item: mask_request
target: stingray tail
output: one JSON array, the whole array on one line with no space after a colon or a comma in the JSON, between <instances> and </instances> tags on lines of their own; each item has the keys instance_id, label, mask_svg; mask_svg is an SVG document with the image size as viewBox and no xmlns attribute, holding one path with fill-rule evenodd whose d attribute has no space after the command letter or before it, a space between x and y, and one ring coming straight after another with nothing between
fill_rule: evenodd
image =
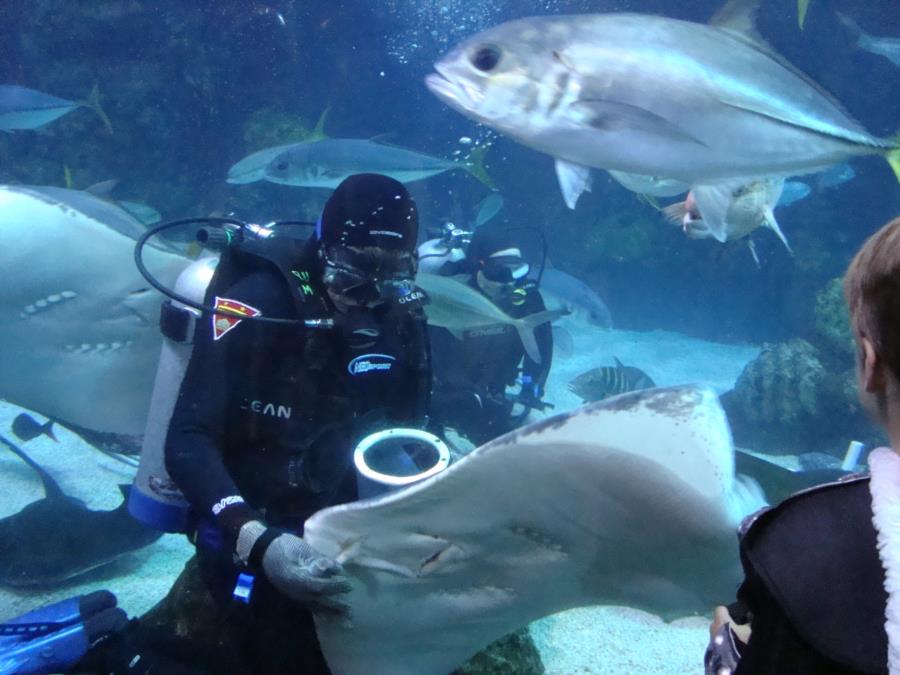
<instances>
[{"instance_id":1,"label":"stingray tail","mask_svg":"<svg viewBox=\"0 0 900 675\"><path fill-rule=\"evenodd\" d=\"M564 309L542 311L517 320L514 324L526 353L535 363L540 364L542 359L536 340L534 333L535 328L546 323L549 323L560 317L570 313L568 310Z\"/></svg>"},{"instance_id":2,"label":"stingray tail","mask_svg":"<svg viewBox=\"0 0 900 675\"><path fill-rule=\"evenodd\" d=\"M18 446L0 434L0 442L7 446L10 450L38 474L41 479L47 497L54 497L63 496L63 493L57 482L52 477L49 473L29 456Z\"/></svg>"},{"instance_id":3,"label":"stingray tail","mask_svg":"<svg viewBox=\"0 0 900 675\"><path fill-rule=\"evenodd\" d=\"M87 107L91 108L100 118L110 135L113 135L113 128L109 118L103 109L100 102L99 88L97 84L95 84L88 97L83 103Z\"/></svg>"}]
</instances>

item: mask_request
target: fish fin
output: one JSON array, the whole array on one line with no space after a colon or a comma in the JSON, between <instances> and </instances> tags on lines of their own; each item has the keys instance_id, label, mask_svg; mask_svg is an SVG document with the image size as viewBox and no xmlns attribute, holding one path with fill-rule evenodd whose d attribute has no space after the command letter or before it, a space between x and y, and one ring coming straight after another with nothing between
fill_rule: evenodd
<instances>
[{"instance_id":1,"label":"fish fin","mask_svg":"<svg viewBox=\"0 0 900 675\"><path fill-rule=\"evenodd\" d=\"M41 466L36 462L23 450L0 434L0 442L7 446L10 450L38 474L43 484L46 497L51 498L55 498L64 497L65 495L56 480Z\"/></svg>"},{"instance_id":2,"label":"fish fin","mask_svg":"<svg viewBox=\"0 0 900 675\"><path fill-rule=\"evenodd\" d=\"M553 326L552 331L554 347L554 354L562 358L569 358L573 356L574 352L574 340L570 332L561 326Z\"/></svg>"},{"instance_id":3,"label":"fish fin","mask_svg":"<svg viewBox=\"0 0 900 675\"><path fill-rule=\"evenodd\" d=\"M53 428L54 422L51 418L44 424L42 428L43 433L55 442L59 442L57 437Z\"/></svg>"},{"instance_id":4,"label":"fish fin","mask_svg":"<svg viewBox=\"0 0 900 675\"><path fill-rule=\"evenodd\" d=\"M624 370L625 366L618 358L618 357L614 356L614 361L615 367L619 370Z\"/></svg>"},{"instance_id":5,"label":"fish fin","mask_svg":"<svg viewBox=\"0 0 900 675\"><path fill-rule=\"evenodd\" d=\"M586 191L591 191L591 182L590 167L579 165L560 159L556 159L555 165L558 181L566 204L570 209L574 209L580 196Z\"/></svg>"},{"instance_id":6,"label":"fish fin","mask_svg":"<svg viewBox=\"0 0 900 675\"><path fill-rule=\"evenodd\" d=\"M113 128L110 120L100 104L99 86L95 84L88 97L83 103L87 107L91 108L100 118L107 129L110 135L114 134Z\"/></svg>"},{"instance_id":7,"label":"fish fin","mask_svg":"<svg viewBox=\"0 0 900 675\"><path fill-rule=\"evenodd\" d=\"M673 224L679 227L683 225L684 218L688 211L687 210L686 202L680 201L662 208L661 212L666 219Z\"/></svg>"},{"instance_id":8,"label":"fish fin","mask_svg":"<svg viewBox=\"0 0 900 675\"><path fill-rule=\"evenodd\" d=\"M63 170L64 168L63 176L64 174L64 184L67 189L72 189L73 183L72 174L70 169L68 165L64 165Z\"/></svg>"},{"instance_id":9,"label":"fish fin","mask_svg":"<svg viewBox=\"0 0 900 675\"><path fill-rule=\"evenodd\" d=\"M756 28L757 17L762 0L729 0L724 6L717 11L709 21L709 25L737 32L750 38L760 44L766 44Z\"/></svg>"},{"instance_id":10,"label":"fish fin","mask_svg":"<svg viewBox=\"0 0 900 675\"><path fill-rule=\"evenodd\" d=\"M886 160L892 169L899 182L900 180L900 147L895 147L887 152L885 156ZM895 137L895 141L900 145L900 134Z\"/></svg>"},{"instance_id":11,"label":"fish fin","mask_svg":"<svg viewBox=\"0 0 900 675\"><path fill-rule=\"evenodd\" d=\"M697 144L706 147L704 143L676 124L653 112L635 105L610 100L596 99L581 99L569 106L574 112L576 118L580 117L580 121L599 131L638 131L645 134L651 134L666 140L675 140Z\"/></svg>"},{"instance_id":12,"label":"fish fin","mask_svg":"<svg viewBox=\"0 0 900 675\"><path fill-rule=\"evenodd\" d=\"M636 198L640 201L645 203L657 211L661 211L662 209L656 197L653 195L645 193L636 193Z\"/></svg>"},{"instance_id":13,"label":"fish fin","mask_svg":"<svg viewBox=\"0 0 900 675\"><path fill-rule=\"evenodd\" d=\"M777 221L773 211L770 208L765 215L764 225L772 230L778 237L784 245L791 256L795 255L794 254L788 242Z\"/></svg>"},{"instance_id":14,"label":"fish fin","mask_svg":"<svg viewBox=\"0 0 900 675\"><path fill-rule=\"evenodd\" d=\"M514 320L513 324L517 331L526 353L535 363L539 364L543 361L534 335L535 328L546 323L550 323L554 320L571 312L561 309L559 310L547 310L535 313L520 319Z\"/></svg>"},{"instance_id":15,"label":"fish fin","mask_svg":"<svg viewBox=\"0 0 900 675\"><path fill-rule=\"evenodd\" d=\"M761 269L761 264L757 252L756 248L755 243L751 237L747 237L747 241L749 250L758 269Z\"/></svg>"},{"instance_id":16,"label":"fish fin","mask_svg":"<svg viewBox=\"0 0 900 675\"><path fill-rule=\"evenodd\" d=\"M95 183L85 189L84 191L89 193L96 197L108 199L111 193L118 184L118 179L111 179Z\"/></svg>"},{"instance_id":17,"label":"fish fin","mask_svg":"<svg viewBox=\"0 0 900 675\"><path fill-rule=\"evenodd\" d=\"M803 30L810 1L811 0L798 0L797 6L798 8L798 22L800 30Z\"/></svg>"},{"instance_id":18,"label":"fish fin","mask_svg":"<svg viewBox=\"0 0 900 675\"><path fill-rule=\"evenodd\" d=\"M314 128L305 139L308 141L319 140L327 138L324 128L325 122L332 106L327 106L321 114Z\"/></svg>"},{"instance_id":19,"label":"fish fin","mask_svg":"<svg viewBox=\"0 0 900 675\"><path fill-rule=\"evenodd\" d=\"M864 36L864 32L860 27L853 19L839 11L835 12L840 22L853 33L857 40L857 46Z\"/></svg>"},{"instance_id":20,"label":"fish fin","mask_svg":"<svg viewBox=\"0 0 900 675\"><path fill-rule=\"evenodd\" d=\"M737 181L730 181L708 185L702 185L694 186L693 191L695 200L706 230L714 238L720 242L727 242L727 215L728 209L734 198L734 192L746 183L745 178Z\"/></svg>"},{"instance_id":21,"label":"fish fin","mask_svg":"<svg viewBox=\"0 0 900 675\"><path fill-rule=\"evenodd\" d=\"M497 191L497 188L493 180L487 172L484 161L490 145L486 143L475 146L469 154L461 164L471 175L491 190Z\"/></svg>"}]
</instances>

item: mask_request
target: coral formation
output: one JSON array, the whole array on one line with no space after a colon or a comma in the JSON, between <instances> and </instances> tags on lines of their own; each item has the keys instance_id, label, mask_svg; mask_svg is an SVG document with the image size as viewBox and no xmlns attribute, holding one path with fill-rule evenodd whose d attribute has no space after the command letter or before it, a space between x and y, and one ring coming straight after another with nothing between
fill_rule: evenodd
<instances>
[{"instance_id":1,"label":"coral formation","mask_svg":"<svg viewBox=\"0 0 900 675\"><path fill-rule=\"evenodd\" d=\"M844 296L842 278L838 277L831 280L815 297L814 319L817 345L824 350L833 352L835 357L842 359L846 364L852 358L854 351L852 333L850 327L848 310Z\"/></svg>"}]
</instances>

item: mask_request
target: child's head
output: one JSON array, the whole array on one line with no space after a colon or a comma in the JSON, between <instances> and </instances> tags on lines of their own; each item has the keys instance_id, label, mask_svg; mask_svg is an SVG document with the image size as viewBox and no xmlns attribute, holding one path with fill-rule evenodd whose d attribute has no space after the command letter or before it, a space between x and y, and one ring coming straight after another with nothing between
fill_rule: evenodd
<instances>
[{"instance_id":1,"label":"child's head","mask_svg":"<svg viewBox=\"0 0 900 675\"><path fill-rule=\"evenodd\" d=\"M884 375L892 375L895 382L900 382L900 218L896 218L867 239L852 261L844 278L844 289L849 307L850 319L858 352L857 365L860 369L860 396L865 399L867 393L877 396L888 392Z\"/></svg>"}]
</instances>

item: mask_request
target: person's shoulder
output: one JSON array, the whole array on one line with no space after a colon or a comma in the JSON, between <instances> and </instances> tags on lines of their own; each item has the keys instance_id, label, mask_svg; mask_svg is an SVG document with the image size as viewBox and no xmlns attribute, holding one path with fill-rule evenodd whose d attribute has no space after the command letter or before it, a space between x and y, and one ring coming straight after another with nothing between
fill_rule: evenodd
<instances>
[{"instance_id":1,"label":"person's shoulder","mask_svg":"<svg viewBox=\"0 0 900 675\"><path fill-rule=\"evenodd\" d=\"M284 311L290 307L291 296L283 278L275 272L262 268L247 273L236 280L213 299L213 301L231 301L240 303L265 315L278 311Z\"/></svg>"}]
</instances>

